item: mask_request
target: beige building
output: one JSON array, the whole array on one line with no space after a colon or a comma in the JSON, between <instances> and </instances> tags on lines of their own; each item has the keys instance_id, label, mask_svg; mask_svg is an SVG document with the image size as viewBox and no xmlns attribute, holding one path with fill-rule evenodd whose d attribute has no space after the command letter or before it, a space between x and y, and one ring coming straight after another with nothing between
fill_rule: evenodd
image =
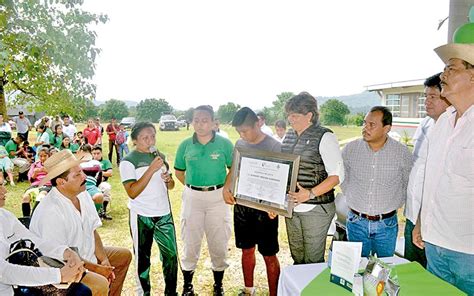
<instances>
[{"instance_id":1,"label":"beige building","mask_svg":"<svg viewBox=\"0 0 474 296\"><path fill-rule=\"evenodd\" d=\"M373 85L366 86L367 90L376 92L380 96L382 105L387 106L391 111L393 115L393 122L392 131L397 133L401 136L407 135L412 136L420 122L426 115L424 104L425 99L424 94L424 79L414 80L395 82Z\"/></svg>"}]
</instances>

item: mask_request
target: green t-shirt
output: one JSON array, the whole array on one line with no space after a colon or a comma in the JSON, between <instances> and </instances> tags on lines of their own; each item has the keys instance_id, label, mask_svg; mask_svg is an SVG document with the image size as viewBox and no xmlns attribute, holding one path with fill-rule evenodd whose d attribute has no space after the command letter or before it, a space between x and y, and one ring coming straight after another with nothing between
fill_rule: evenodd
<instances>
[{"instance_id":1,"label":"green t-shirt","mask_svg":"<svg viewBox=\"0 0 474 296\"><path fill-rule=\"evenodd\" d=\"M52 132L51 128L47 127L49 128L46 128L46 132L47 132L49 136L49 140L51 145L54 145L55 137L53 131Z\"/></svg>"},{"instance_id":2,"label":"green t-shirt","mask_svg":"<svg viewBox=\"0 0 474 296\"><path fill-rule=\"evenodd\" d=\"M107 159L103 159L100 161L101 165L101 169L102 171L106 171L110 169L112 169L112 162L111 164L110 160Z\"/></svg>"},{"instance_id":3,"label":"green t-shirt","mask_svg":"<svg viewBox=\"0 0 474 296\"><path fill-rule=\"evenodd\" d=\"M10 153L11 151L15 151L16 153L18 146L12 139L10 140L5 144L5 148L8 153L9 158L13 158L16 156L11 156Z\"/></svg>"},{"instance_id":4,"label":"green t-shirt","mask_svg":"<svg viewBox=\"0 0 474 296\"><path fill-rule=\"evenodd\" d=\"M233 150L233 144L227 139L214 134L214 137L204 146L197 140L196 135L183 141L178 148L174 165L175 170L186 171L185 178L185 183L194 186L211 186L224 184L227 173L226 168L230 168L232 164Z\"/></svg>"},{"instance_id":5,"label":"green t-shirt","mask_svg":"<svg viewBox=\"0 0 474 296\"><path fill-rule=\"evenodd\" d=\"M63 135L55 135L54 138L54 146L59 149L60 149L62 142L63 139Z\"/></svg>"}]
</instances>

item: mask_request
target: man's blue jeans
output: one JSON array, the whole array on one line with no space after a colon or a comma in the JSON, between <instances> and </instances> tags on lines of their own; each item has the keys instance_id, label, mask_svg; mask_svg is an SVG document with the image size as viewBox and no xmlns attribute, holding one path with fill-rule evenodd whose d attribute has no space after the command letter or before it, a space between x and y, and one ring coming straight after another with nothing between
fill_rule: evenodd
<instances>
[{"instance_id":1,"label":"man's blue jeans","mask_svg":"<svg viewBox=\"0 0 474 296\"><path fill-rule=\"evenodd\" d=\"M355 214L351 211L349 211L347 219L348 241L363 242L362 251L362 256L367 258L371 252L372 255L377 254L378 257L389 257L393 256L395 249L398 231L398 226L397 215L392 216L392 217L377 221L372 221L361 217Z\"/></svg>"},{"instance_id":2,"label":"man's blue jeans","mask_svg":"<svg viewBox=\"0 0 474 296\"><path fill-rule=\"evenodd\" d=\"M442 279L450 283L469 295L474 295L474 255L458 252L444 248L425 242L425 251L428 263L427 268L430 272Z\"/></svg>"}]
</instances>

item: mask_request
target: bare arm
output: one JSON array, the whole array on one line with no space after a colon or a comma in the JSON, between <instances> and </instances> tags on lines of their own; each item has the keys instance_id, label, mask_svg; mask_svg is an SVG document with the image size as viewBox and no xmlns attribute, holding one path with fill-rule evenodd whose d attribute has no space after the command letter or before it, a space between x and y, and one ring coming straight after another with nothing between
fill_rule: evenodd
<instances>
[{"instance_id":1,"label":"bare arm","mask_svg":"<svg viewBox=\"0 0 474 296\"><path fill-rule=\"evenodd\" d=\"M130 182L124 184L124 187L129 197L133 199L137 197L146 187L150 181L154 173L161 169L161 168L164 164L162 159L160 157L156 157L150 164L150 165L141 178L136 181Z\"/></svg>"},{"instance_id":2,"label":"bare arm","mask_svg":"<svg viewBox=\"0 0 474 296\"><path fill-rule=\"evenodd\" d=\"M108 177L106 178L112 177L113 172L112 169L107 170L102 172L103 177Z\"/></svg>"},{"instance_id":3,"label":"bare arm","mask_svg":"<svg viewBox=\"0 0 474 296\"><path fill-rule=\"evenodd\" d=\"M185 171L175 170L175 174L177 179L184 185L185 185Z\"/></svg>"}]
</instances>

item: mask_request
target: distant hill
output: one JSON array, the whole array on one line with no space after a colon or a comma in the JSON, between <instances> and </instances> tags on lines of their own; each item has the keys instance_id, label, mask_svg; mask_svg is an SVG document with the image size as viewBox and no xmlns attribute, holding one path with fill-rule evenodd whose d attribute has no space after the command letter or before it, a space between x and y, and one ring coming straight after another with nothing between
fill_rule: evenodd
<instances>
[{"instance_id":1,"label":"distant hill","mask_svg":"<svg viewBox=\"0 0 474 296\"><path fill-rule=\"evenodd\" d=\"M121 100L126 104L128 108L132 107L136 107L138 104L138 102L129 100ZM105 101L94 100L94 104L97 106L99 106L106 103L105 102Z\"/></svg>"},{"instance_id":2,"label":"distant hill","mask_svg":"<svg viewBox=\"0 0 474 296\"><path fill-rule=\"evenodd\" d=\"M318 105L321 106L325 102L330 99L337 99L345 103L349 108L352 113L360 113L358 112L366 113L373 106L381 104L381 100L377 93L365 91L361 93L357 94L342 96L335 96L317 97Z\"/></svg>"},{"instance_id":3,"label":"distant hill","mask_svg":"<svg viewBox=\"0 0 474 296\"><path fill-rule=\"evenodd\" d=\"M374 92L370 92L366 91L361 93L357 94L341 96L333 96L317 97L318 105L321 106L325 102L330 99L337 99L345 103L349 108L352 113L356 113L360 112L365 113L373 106L380 105L380 97ZM128 108L137 106L138 102L130 100L124 100L124 101ZM98 106L105 104L105 101L94 100L94 105Z\"/></svg>"}]
</instances>

